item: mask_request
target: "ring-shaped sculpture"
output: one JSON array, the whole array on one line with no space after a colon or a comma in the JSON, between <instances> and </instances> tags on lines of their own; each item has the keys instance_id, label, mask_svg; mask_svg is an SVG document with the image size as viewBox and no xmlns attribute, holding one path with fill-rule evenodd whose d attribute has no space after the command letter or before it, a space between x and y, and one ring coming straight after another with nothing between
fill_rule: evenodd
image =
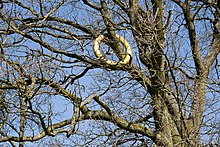
<instances>
[{"instance_id":1,"label":"ring-shaped sculpture","mask_svg":"<svg viewBox=\"0 0 220 147\"><path fill-rule=\"evenodd\" d=\"M118 38L118 39L124 46L126 50L126 55L123 60L117 62L115 61L109 60L104 58L103 54L101 53L100 46L101 42L105 37L104 35L100 35L95 39L94 44L94 52L96 56L97 57L101 60L106 62L106 64L113 65L123 64L124 65L130 63L130 62L132 55L132 49L127 41L121 36L117 34L116 33L116 38Z\"/></svg>"}]
</instances>

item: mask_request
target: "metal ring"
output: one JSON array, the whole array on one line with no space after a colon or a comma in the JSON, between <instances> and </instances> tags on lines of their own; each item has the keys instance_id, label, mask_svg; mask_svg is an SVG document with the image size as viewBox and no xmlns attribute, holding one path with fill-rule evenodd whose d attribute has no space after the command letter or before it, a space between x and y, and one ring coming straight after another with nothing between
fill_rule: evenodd
<instances>
[{"instance_id":1,"label":"metal ring","mask_svg":"<svg viewBox=\"0 0 220 147\"><path fill-rule=\"evenodd\" d=\"M128 64L130 62L132 55L132 49L127 41L121 36L117 34L116 33L116 38L118 38L120 42L124 45L125 48L127 53L126 54L125 58L121 61L118 62L106 59L104 57L100 50L100 46L101 42L105 37L104 35L100 35L95 39L94 44L94 52L96 56L97 57L101 60L105 61L107 64L111 65L124 64Z\"/></svg>"}]
</instances>

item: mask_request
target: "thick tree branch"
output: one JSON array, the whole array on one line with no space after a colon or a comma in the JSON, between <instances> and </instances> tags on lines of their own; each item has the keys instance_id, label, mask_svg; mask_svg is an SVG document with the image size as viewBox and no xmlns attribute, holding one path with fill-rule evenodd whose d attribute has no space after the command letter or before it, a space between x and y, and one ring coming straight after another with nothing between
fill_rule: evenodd
<instances>
[{"instance_id":1,"label":"thick tree branch","mask_svg":"<svg viewBox=\"0 0 220 147\"><path fill-rule=\"evenodd\" d=\"M92 8L93 8L99 11L101 10L100 7L91 2L90 2L87 0L82 0L84 3L85 4Z\"/></svg>"},{"instance_id":2,"label":"thick tree branch","mask_svg":"<svg viewBox=\"0 0 220 147\"><path fill-rule=\"evenodd\" d=\"M194 61L196 67L197 75L200 76L204 74L204 67L202 59L200 53L198 45L198 41L195 28L194 21L192 16L190 12L189 4L185 4L184 7L182 7L184 15L185 18L188 31L190 42L192 52Z\"/></svg>"},{"instance_id":3,"label":"thick tree branch","mask_svg":"<svg viewBox=\"0 0 220 147\"><path fill-rule=\"evenodd\" d=\"M220 30L219 23L220 13L217 12L217 9L216 12L214 14L215 17L213 23L213 36L211 46L209 51L205 57L204 60L204 62L206 66L206 70L210 70L209 69L220 52ZM217 3L220 5L220 2ZM220 11L220 8L219 9Z\"/></svg>"}]
</instances>

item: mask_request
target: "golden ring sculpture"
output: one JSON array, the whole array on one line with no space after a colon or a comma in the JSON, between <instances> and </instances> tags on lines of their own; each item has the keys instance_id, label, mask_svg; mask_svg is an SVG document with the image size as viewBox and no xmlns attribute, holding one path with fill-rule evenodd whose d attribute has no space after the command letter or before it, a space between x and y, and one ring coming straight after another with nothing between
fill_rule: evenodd
<instances>
[{"instance_id":1,"label":"golden ring sculpture","mask_svg":"<svg viewBox=\"0 0 220 147\"><path fill-rule=\"evenodd\" d=\"M100 35L95 39L94 44L94 52L97 58L101 60L106 62L106 64L113 65L122 64L124 65L130 63L130 62L132 55L132 49L128 42L121 36L117 34L116 33L116 38L120 39L119 40L124 46L126 50L126 55L123 60L122 60L118 62L110 60L104 58L103 54L101 53L100 46L101 42L105 37L104 35Z\"/></svg>"}]
</instances>

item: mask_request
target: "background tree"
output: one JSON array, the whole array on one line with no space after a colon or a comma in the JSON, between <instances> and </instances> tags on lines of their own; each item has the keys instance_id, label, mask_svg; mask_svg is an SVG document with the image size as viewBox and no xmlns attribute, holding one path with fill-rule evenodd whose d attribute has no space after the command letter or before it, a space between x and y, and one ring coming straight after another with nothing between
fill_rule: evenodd
<instances>
[{"instance_id":1,"label":"background tree","mask_svg":"<svg viewBox=\"0 0 220 147\"><path fill-rule=\"evenodd\" d=\"M2 145L23 146L33 145L82 146L90 145L99 146L197 146L212 144L220 144L220 125L219 120L220 106L219 56L220 46L219 26L220 6L219 1L199 0L154 0L150 1L124 0L101 1L85 0L80 1L72 0L56 0L52 1L42 0L1 0L0 22L1 26L0 31L1 64L0 85L1 100L0 109L0 141ZM132 59L128 64L118 64L127 56L125 48L118 38L116 33L125 38L130 44L133 52ZM104 57L97 58L93 51L94 40L101 34L105 37L100 46ZM105 59L116 61L116 65L107 64Z\"/></svg>"}]
</instances>

